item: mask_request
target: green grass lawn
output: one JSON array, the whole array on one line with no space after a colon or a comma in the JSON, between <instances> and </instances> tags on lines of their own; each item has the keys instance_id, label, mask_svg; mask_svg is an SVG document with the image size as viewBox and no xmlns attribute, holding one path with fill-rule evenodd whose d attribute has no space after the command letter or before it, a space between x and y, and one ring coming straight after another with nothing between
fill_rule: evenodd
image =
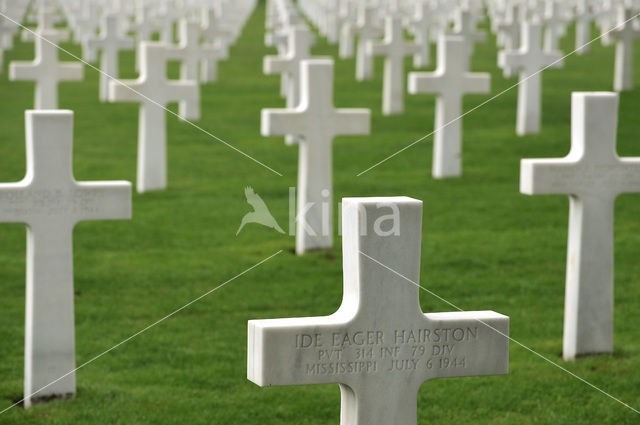
<instances>
[{"instance_id":1,"label":"green grass lawn","mask_svg":"<svg viewBox=\"0 0 640 425\"><path fill-rule=\"evenodd\" d=\"M248 319L324 315L335 312L341 301L342 269L340 238L333 250L295 257L294 238L253 224L235 236L241 217L250 210L244 199L244 186L254 186L283 226L288 222L288 188L296 185L297 149L285 146L282 138L264 138L259 135L260 108L284 106L279 94L279 77L262 75L262 57L275 51L264 47L264 7L259 7L231 52L231 59L221 64L219 83L202 86L203 118L197 124L283 174L276 175L172 116L168 120L169 190L134 196L133 221L82 222L75 230L75 302L77 361L79 365L281 249L283 253L78 371L78 395L70 401L40 405L26 411L18 406L0 416L0 424L339 424L340 395L337 385L261 388L246 380L246 328ZM382 61L376 61L376 81L355 83L353 60L336 60L335 102L338 107L372 108L372 136L338 137L334 144L334 192L336 204L342 197L407 195L424 201L422 285L465 310L491 309L511 317L511 337L634 407L640 409L640 195L621 196L616 205L615 354L566 363L561 358L568 201L566 196L524 196L519 193L519 163L522 158L565 156L570 146L570 92L611 90L613 79L613 50L596 43L590 55L569 57L564 70L549 70L544 77L544 130L539 136L515 136L516 89L465 117L464 178L441 181L431 179L432 139L428 139L360 177L355 175L434 129L434 96L407 96L405 115L381 117ZM512 342L509 375L436 380L424 384L419 395L419 424L638 424L638 415ZM61 83L60 106L75 111L74 169L77 180L136 180L137 104L98 104L98 73L86 67L85 83ZM22 398L25 272L25 225L0 224L0 411ZM7 81L7 63L33 58L33 44L20 42L6 57L0 81L0 182L19 181L25 174L24 110L33 106L33 84ZM640 90L622 94L618 150L621 156L640 156ZM476 50L472 68L491 73L493 95L517 82L504 79L496 66L495 37ZM447 311L451 308L423 291L420 302L425 312ZM122 78L133 78L133 53L122 54ZM336 56L337 48L321 40L312 53ZM483 102L488 96L467 96L466 109ZM573 31L562 43L565 51L572 50ZM78 45L64 45L78 54Z\"/></svg>"}]
</instances>

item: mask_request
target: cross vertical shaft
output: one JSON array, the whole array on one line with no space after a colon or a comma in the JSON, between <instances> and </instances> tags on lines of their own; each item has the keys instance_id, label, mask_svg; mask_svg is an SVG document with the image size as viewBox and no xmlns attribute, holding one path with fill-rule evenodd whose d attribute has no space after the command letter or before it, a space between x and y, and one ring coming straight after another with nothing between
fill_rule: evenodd
<instances>
[{"instance_id":1,"label":"cross vertical shaft","mask_svg":"<svg viewBox=\"0 0 640 425\"><path fill-rule=\"evenodd\" d=\"M25 345L24 402L25 407L30 407L34 400L50 395L69 396L76 392L75 375L75 350L72 231L68 223L62 221L54 225L48 224L43 227L32 224L28 226L27 248Z\"/></svg>"},{"instance_id":2,"label":"cross vertical shaft","mask_svg":"<svg viewBox=\"0 0 640 425\"><path fill-rule=\"evenodd\" d=\"M139 117L139 124L138 128L139 136L137 163L137 188L139 192L159 190L166 188L167 184L167 167L166 114L165 110L161 107L152 103L143 101L140 108Z\"/></svg>"}]
</instances>

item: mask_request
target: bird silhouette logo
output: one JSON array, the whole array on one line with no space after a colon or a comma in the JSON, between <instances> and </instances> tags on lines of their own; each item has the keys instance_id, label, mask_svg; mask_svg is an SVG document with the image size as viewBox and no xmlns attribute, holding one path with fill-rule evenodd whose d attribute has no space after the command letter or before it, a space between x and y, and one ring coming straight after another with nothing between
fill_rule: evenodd
<instances>
[{"instance_id":1,"label":"bird silhouette logo","mask_svg":"<svg viewBox=\"0 0 640 425\"><path fill-rule=\"evenodd\" d=\"M246 214L242 219L242 221L236 235L237 236L246 224L253 223L260 224L267 227L272 228L279 232L284 234L285 232L278 224L270 212L265 203L259 195L255 193L254 189L251 187L245 187L245 196L248 203L253 207L253 211Z\"/></svg>"}]
</instances>

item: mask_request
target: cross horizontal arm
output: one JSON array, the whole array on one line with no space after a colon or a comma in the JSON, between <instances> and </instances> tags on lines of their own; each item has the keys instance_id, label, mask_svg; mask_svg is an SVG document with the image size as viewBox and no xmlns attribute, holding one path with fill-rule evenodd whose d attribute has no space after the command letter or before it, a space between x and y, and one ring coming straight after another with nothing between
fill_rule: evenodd
<instances>
[{"instance_id":1,"label":"cross horizontal arm","mask_svg":"<svg viewBox=\"0 0 640 425\"><path fill-rule=\"evenodd\" d=\"M367 49L369 53L370 54L378 56L383 55L388 55L392 47L387 44L381 43L374 43L370 41L367 44Z\"/></svg>"},{"instance_id":2,"label":"cross horizontal arm","mask_svg":"<svg viewBox=\"0 0 640 425\"><path fill-rule=\"evenodd\" d=\"M146 101L138 92L145 89L139 80L111 80L109 83L109 101L114 102L134 102L143 103Z\"/></svg>"},{"instance_id":3,"label":"cross horizontal arm","mask_svg":"<svg viewBox=\"0 0 640 425\"><path fill-rule=\"evenodd\" d=\"M102 39L89 39L85 41L88 48L96 50L103 50L107 44L106 40Z\"/></svg>"},{"instance_id":4,"label":"cross horizontal arm","mask_svg":"<svg viewBox=\"0 0 640 425\"><path fill-rule=\"evenodd\" d=\"M403 46L403 50L404 54L409 55L420 53L421 49L420 45L416 43L404 43Z\"/></svg>"},{"instance_id":5,"label":"cross horizontal arm","mask_svg":"<svg viewBox=\"0 0 640 425\"><path fill-rule=\"evenodd\" d=\"M134 50L136 45L134 40L132 39L124 39L119 41L118 42L117 47L122 50Z\"/></svg>"},{"instance_id":6,"label":"cross horizontal arm","mask_svg":"<svg viewBox=\"0 0 640 425\"><path fill-rule=\"evenodd\" d=\"M199 102L199 86L197 82L184 80L182 81L171 81L166 86L164 97L156 99L152 94L150 98L163 105L172 102L186 101L187 102Z\"/></svg>"},{"instance_id":7,"label":"cross horizontal arm","mask_svg":"<svg viewBox=\"0 0 640 425\"><path fill-rule=\"evenodd\" d=\"M409 74L408 88L409 94L440 94L442 90L442 84L445 76L438 72L431 73L413 72Z\"/></svg>"},{"instance_id":8,"label":"cross horizontal arm","mask_svg":"<svg viewBox=\"0 0 640 425\"><path fill-rule=\"evenodd\" d=\"M489 74L485 73L466 73L464 77L464 89L463 93L472 94L485 94L490 92L491 88L491 78Z\"/></svg>"},{"instance_id":9,"label":"cross horizontal arm","mask_svg":"<svg viewBox=\"0 0 640 425\"><path fill-rule=\"evenodd\" d=\"M308 129L306 121L305 112L292 109L263 109L261 112L261 134L264 136L280 136L288 134L306 135Z\"/></svg>"},{"instance_id":10,"label":"cross horizontal arm","mask_svg":"<svg viewBox=\"0 0 640 425\"><path fill-rule=\"evenodd\" d=\"M59 81L78 81L84 79L84 68L82 64L78 63L60 63L58 66L58 73Z\"/></svg>"},{"instance_id":11,"label":"cross horizontal arm","mask_svg":"<svg viewBox=\"0 0 640 425\"><path fill-rule=\"evenodd\" d=\"M32 62L21 61L16 62L11 62L9 65L9 79L12 81L32 81L37 80L42 73L42 68Z\"/></svg>"},{"instance_id":12,"label":"cross horizontal arm","mask_svg":"<svg viewBox=\"0 0 640 425\"><path fill-rule=\"evenodd\" d=\"M124 181L102 181L100 182L78 182L76 196L73 201L74 205L74 214L78 221L93 220L130 219L132 214L131 187L131 183Z\"/></svg>"},{"instance_id":13,"label":"cross horizontal arm","mask_svg":"<svg viewBox=\"0 0 640 425\"><path fill-rule=\"evenodd\" d=\"M576 172L577 162L563 158L558 159L526 159L521 161L520 189L521 193L530 195L543 194L563 194L567 195L572 194L577 195L576 190L580 183L576 181Z\"/></svg>"},{"instance_id":14,"label":"cross horizontal arm","mask_svg":"<svg viewBox=\"0 0 640 425\"><path fill-rule=\"evenodd\" d=\"M248 322L248 362L247 375L248 379L260 386L317 384L322 383L337 383L336 377L329 375L318 374L315 370L305 368L305 365L313 365L318 363L318 350L323 349L330 350L333 343L330 336L334 333L339 333L344 326L331 316L302 318L261 320L252 320Z\"/></svg>"},{"instance_id":15,"label":"cross horizontal arm","mask_svg":"<svg viewBox=\"0 0 640 425\"><path fill-rule=\"evenodd\" d=\"M498 52L498 63L504 66L510 67L517 71L519 71L523 68L524 64L524 55L520 52L518 50L514 51L509 51L503 50Z\"/></svg>"},{"instance_id":16,"label":"cross horizontal arm","mask_svg":"<svg viewBox=\"0 0 640 425\"><path fill-rule=\"evenodd\" d=\"M349 109L337 109L335 112L335 135L366 135L370 133L371 119L371 110L362 108L359 109L355 108Z\"/></svg>"},{"instance_id":17,"label":"cross horizontal arm","mask_svg":"<svg viewBox=\"0 0 640 425\"><path fill-rule=\"evenodd\" d=\"M13 223L25 223L28 221L26 217L25 210L20 206L24 204L20 201L25 197L25 191L29 186L31 182L27 179L16 183L0 183L0 222Z\"/></svg>"},{"instance_id":18,"label":"cross horizontal arm","mask_svg":"<svg viewBox=\"0 0 640 425\"><path fill-rule=\"evenodd\" d=\"M432 335L431 342L436 346L448 346L452 348L448 356L446 351L435 355L432 347L431 361L435 363L435 378L507 374L509 362L509 317L492 311L466 311L462 312L428 313L423 316L431 323L431 327L435 329L449 330L449 332L440 332L439 341L435 341L436 337Z\"/></svg>"},{"instance_id":19,"label":"cross horizontal arm","mask_svg":"<svg viewBox=\"0 0 640 425\"><path fill-rule=\"evenodd\" d=\"M205 60L211 58L225 60L223 59L228 59L228 49L222 48L224 47L220 45L208 44L203 44L201 47L201 54L200 56L202 60Z\"/></svg>"},{"instance_id":20,"label":"cross horizontal arm","mask_svg":"<svg viewBox=\"0 0 640 425\"><path fill-rule=\"evenodd\" d=\"M288 72L292 72L293 66L298 66L298 61L295 62L288 58L272 56L268 56L264 58L263 66L263 70L265 74L269 75Z\"/></svg>"},{"instance_id":21,"label":"cross horizontal arm","mask_svg":"<svg viewBox=\"0 0 640 425\"><path fill-rule=\"evenodd\" d=\"M285 33L266 33L264 41L265 45L270 47L280 45L286 45L288 37L289 36Z\"/></svg>"},{"instance_id":22,"label":"cross horizontal arm","mask_svg":"<svg viewBox=\"0 0 640 425\"><path fill-rule=\"evenodd\" d=\"M620 164L622 172L626 177L623 184L620 188L620 193L640 193L640 157L636 158L620 158Z\"/></svg>"},{"instance_id":23,"label":"cross horizontal arm","mask_svg":"<svg viewBox=\"0 0 640 425\"><path fill-rule=\"evenodd\" d=\"M541 68L542 69L549 67L556 69L560 69L564 67L564 58L561 52L549 52L545 54L545 62Z\"/></svg>"}]
</instances>

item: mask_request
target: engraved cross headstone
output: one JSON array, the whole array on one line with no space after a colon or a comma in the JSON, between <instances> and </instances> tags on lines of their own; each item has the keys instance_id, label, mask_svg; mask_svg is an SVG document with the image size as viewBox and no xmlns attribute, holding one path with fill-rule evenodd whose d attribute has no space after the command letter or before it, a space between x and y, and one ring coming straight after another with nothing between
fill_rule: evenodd
<instances>
[{"instance_id":1,"label":"engraved cross headstone","mask_svg":"<svg viewBox=\"0 0 640 425\"><path fill-rule=\"evenodd\" d=\"M26 223L28 229L27 248L24 402L25 408L39 400L59 396L68 396L75 393L75 373L71 373L59 381L52 383L75 368L73 264L72 231L78 222L88 220L129 219L131 215L131 185L127 181L79 182L74 179L72 169L73 112L60 111L26 111L27 175L20 183L0 183L0 222ZM32 394L46 386L45 390Z\"/></svg>"},{"instance_id":2,"label":"engraved cross headstone","mask_svg":"<svg viewBox=\"0 0 640 425\"><path fill-rule=\"evenodd\" d=\"M414 54L413 62L413 66L417 68L426 67L430 65L431 45L430 33L433 25L435 10L432 2L421 0L415 3L414 15L410 22L410 28L415 38L415 42L419 47L418 52Z\"/></svg>"},{"instance_id":3,"label":"engraved cross headstone","mask_svg":"<svg viewBox=\"0 0 640 425\"><path fill-rule=\"evenodd\" d=\"M501 40L505 51L511 51L520 47L520 32L522 28L521 21L523 13L522 14L521 4L515 3L507 6L506 16L503 21L497 24L498 35ZM515 75L515 73L510 66L499 62L504 59L504 55L499 55L498 60L498 65L503 71L504 78L509 78Z\"/></svg>"},{"instance_id":4,"label":"engraved cross headstone","mask_svg":"<svg viewBox=\"0 0 640 425\"><path fill-rule=\"evenodd\" d=\"M343 224L344 292L342 306L331 316L248 321L248 379L261 386L301 385L339 383L341 392L341 425L417 425L417 394L423 383L434 378L506 374L508 370L508 347L509 317L490 311L433 313L422 313L419 301L422 202L409 198L348 198L343 200ZM390 213L395 216L397 231L387 230L383 224L389 217Z\"/></svg>"},{"instance_id":5,"label":"engraved cross headstone","mask_svg":"<svg viewBox=\"0 0 640 425\"><path fill-rule=\"evenodd\" d=\"M618 195L625 193L640 193L640 158L619 158L616 152L616 139L618 112L618 95L614 93L574 93L572 99L572 132L571 151L567 157L560 159L528 159L522 161L520 191L526 194L570 194L570 209L566 283L563 356L568 361L581 355L612 352L613 348L613 275L614 271L613 242L614 202Z\"/></svg>"},{"instance_id":6,"label":"engraved cross headstone","mask_svg":"<svg viewBox=\"0 0 640 425\"><path fill-rule=\"evenodd\" d=\"M136 0L135 7L135 14L134 21L129 24L129 30L135 33L135 37L138 42L143 41L151 41L154 33L156 29L159 29L157 22L152 19L150 11L150 6L143 0Z\"/></svg>"},{"instance_id":7,"label":"engraved cross headstone","mask_svg":"<svg viewBox=\"0 0 640 425\"><path fill-rule=\"evenodd\" d=\"M472 58L476 43L484 43L486 40L486 32L478 31L474 13L468 6L465 8L460 7L457 11L456 23L453 30L453 34L460 37L464 40L468 63L465 68L470 69L471 58Z\"/></svg>"},{"instance_id":8,"label":"engraved cross headstone","mask_svg":"<svg viewBox=\"0 0 640 425\"><path fill-rule=\"evenodd\" d=\"M89 45L89 40L95 36L96 29L100 26L99 9L98 5L92 2L83 2L83 11L75 19L75 23L74 38L77 43L81 44L82 48L82 57L84 61L92 63L96 61L98 52Z\"/></svg>"},{"instance_id":9,"label":"engraved cross headstone","mask_svg":"<svg viewBox=\"0 0 640 425\"><path fill-rule=\"evenodd\" d=\"M214 8L204 8L202 14L202 24L201 28L203 37L206 45L211 49L210 53L202 62L201 82L212 82L217 80L217 61L229 58L229 45L233 37L233 32L222 24L222 19L217 14Z\"/></svg>"},{"instance_id":10,"label":"engraved cross headstone","mask_svg":"<svg viewBox=\"0 0 640 425\"><path fill-rule=\"evenodd\" d=\"M371 56L384 55L385 57L384 67L383 94L383 114L388 115L402 113L404 109L405 73L404 66L404 57L415 54L419 52L419 46L414 43L406 41L404 37L404 30L400 18L388 16L385 23L385 39L380 43L371 43L369 47Z\"/></svg>"},{"instance_id":11,"label":"engraved cross headstone","mask_svg":"<svg viewBox=\"0 0 640 425\"><path fill-rule=\"evenodd\" d=\"M55 24L59 22L60 18L56 10L48 5L43 4L37 7L37 20L38 24L35 30L32 31L23 29L20 39L25 42L34 41L38 38L38 35L48 34L48 38L57 42L69 40L69 30L63 29L55 28Z\"/></svg>"},{"instance_id":12,"label":"engraved cross headstone","mask_svg":"<svg viewBox=\"0 0 640 425\"><path fill-rule=\"evenodd\" d=\"M119 74L119 50L130 50L134 48L134 40L124 35L120 23L120 16L115 14L109 14L104 17L101 27L101 34L96 38L89 38L87 41L88 48L101 52L101 61L100 68L101 70L99 88L99 99L104 102L108 100L109 80L112 78L118 78Z\"/></svg>"},{"instance_id":13,"label":"engraved cross headstone","mask_svg":"<svg viewBox=\"0 0 640 425\"><path fill-rule=\"evenodd\" d=\"M591 31L591 26L594 16L592 11L590 2L587 0L577 0L576 4L575 19L576 22L575 27L575 48L576 54L581 55L588 53L590 51Z\"/></svg>"},{"instance_id":14,"label":"engraved cross headstone","mask_svg":"<svg viewBox=\"0 0 640 425\"><path fill-rule=\"evenodd\" d=\"M166 75L167 57L167 45L160 43L140 42L141 73L138 80L110 81L109 101L114 102L140 102L138 140L137 191L141 192L165 189L167 184L166 157L166 105L171 102L179 102L184 100L194 102L199 96L199 88L197 82L168 80ZM181 118L193 118L188 115Z\"/></svg>"},{"instance_id":15,"label":"engraved cross headstone","mask_svg":"<svg viewBox=\"0 0 640 425\"><path fill-rule=\"evenodd\" d=\"M287 29L288 46L285 56L266 56L263 63L264 73L268 75L275 74L286 74L287 89L286 90L287 108L293 108L298 105L300 97L300 82L299 77L301 61L310 57L310 50L314 40L313 34L303 25L296 25Z\"/></svg>"},{"instance_id":16,"label":"engraved cross headstone","mask_svg":"<svg viewBox=\"0 0 640 425\"><path fill-rule=\"evenodd\" d=\"M618 13L618 27L611 32L612 38L616 39L616 50L614 80L614 91L626 91L633 89L633 61L634 41L640 38L640 29L637 28L635 20L631 20L636 13L622 5L617 9Z\"/></svg>"},{"instance_id":17,"label":"engraved cross headstone","mask_svg":"<svg viewBox=\"0 0 640 425\"><path fill-rule=\"evenodd\" d=\"M10 62L9 67L9 79L13 81L35 81L35 104L34 109L58 109L58 83L62 81L79 81L84 78L83 64L74 62L59 62L58 55L58 47L54 44L60 41L60 33L56 31L52 32L44 31L35 38L35 58L33 62Z\"/></svg>"},{"instance_id":18,"label":"engraved cross headstone","mask_svg":"<svg viewBox=\"0 0 640 425\"><path fill-rule=\"evenodd\" d=\"M551 53L559 51L559 41L566 33L566 29L570 19L566 16L563 3L565 1L546 0L545 4L544 17L543 22L545 25L543 51Z\"/></svg>"},{"instance_id":19,"label":"engraved cross headstone","mask_svg":"<svg viewBox=\"0 0 640 425\"><path fill-rule=\"evenodd\" d=\"M10 14L9 9L5 2L0 1L0 11L3 15L0 15L0 76L3 72L4 68L4 50L11 50L14 46L14 42L13 38L16 31L17 25L11 20L16 21Z\"/></svg>"},{"instance_id":20,"label":"engraved cross headstone","mask_svg":"<svg viewBox=\"0 0 640 425\"><path fill-rule=\"evenodd\" d=\"M301 62L301 89L299 105L293 109L262 109L261 130L263 136L280 136L290 134L299 136L298 195L297 199L296 252L302 254L310 250L331 248L333 244L332 209L332 142L335 136L368 134L370 130L370 111L366 109L336 109L333 104L333 77L334 67L332 59L308 59Z\"/></svg>"},{"instance_id":21,"label":"engraved cross headstone","mask_svg":"<svg viewBox=\"0 0 640 425\"><path fill-rule=\"evenodd\" d=\"M352 58L354 53L355 36L354 31L356 23L355 3L354 3L349 0L341 0L338 13L340 22L339 47L339 57L343 59Z\"/></svg>"},{"instance_id":22,"label":"engraved cross headstone","mask_svg":"<svg viewBox=\"0 0 640 425\"><path fill-rule=\"evenodd\" d=\"M381 35L381 30L377 27L375 22L376 10L374 7L370 6L363 2L358 10L357 24L354 29L354 33L358 36L358 41L356 49L356 80L359 81L369 80L373 78L373 57L367 53L367 44L376 38Z\"/></svg>"},{"instance_id":23,"label":"engraved cross headstone","mask_svg":"<svg viewBox=\"0 0 640 425\"><path fill-rule=\"evenodd\" d=\"M434 73L413 72L409 74L409 94L433 93L438 94L436 108L433 165L432 174L436 178L459 177L462 173L462 101L465 94L478 93L488 93L490 89L490 75L486 73L471 73L466 71L468 65L466 43L460 36L441 36L438 45L438 67Z\"/></svg>"},{"instance_id":24,"label":"engraved cross headstone","mask_svg":"<svg viewBox=\"0 0 640 425\"><path fill-rule=\"evenodd\" d=\"M519 71L520 77L518 88L517 134L522 135L539 133L541 126L542 107L541 103L542 83L542 70L549 66L559 67L563 64L561 52L543 52L542 47L542 28L541 24L523 23L521 34L522 43L520 49L515 51L500 51L499 62L510 67L515 71Z\"/></svg>"},{"instance_id":25,"label":"engraved cross headstone","mask_svg":"<svg viewBox=\"0 0 640 425\"><path fill-rule=\"evenodd\" d=\"M201 28L198 22L184 18L179 21L178 31L179 43L177 46L172 46L167 49L167 58L170 60L180 60L180 80L187 82L194 82L199 86L200 81L199 76L200 66L200 62L208 58L210 54L215 53L212 47L208 45L200 43L201 35ZM199 119L201 115L200 104L199 89L197 92L198 96L192 99L186 99L179 102L179 114L184 117L191 117L194 119Z\"/></svg>"}]
</instances>

